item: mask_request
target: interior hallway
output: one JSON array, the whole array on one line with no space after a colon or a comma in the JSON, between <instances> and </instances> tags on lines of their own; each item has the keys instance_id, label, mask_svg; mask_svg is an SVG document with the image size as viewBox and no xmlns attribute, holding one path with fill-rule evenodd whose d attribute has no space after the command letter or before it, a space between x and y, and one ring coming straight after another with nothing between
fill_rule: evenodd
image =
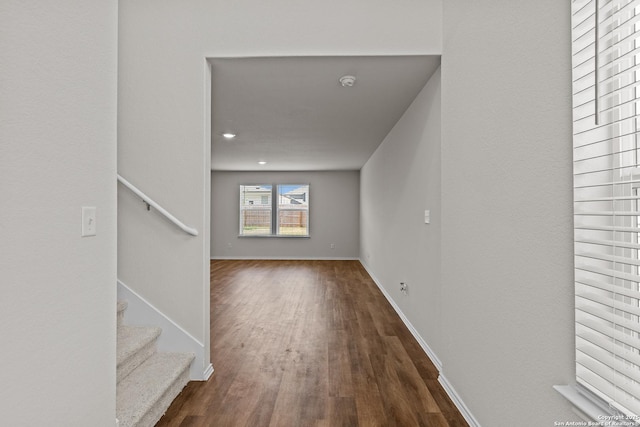
<instances>
[{"instance_id":1,"label":"interior hallway","mask_svg":"<svg viewBox=\"0 0 640 427\"><path fill-rule=\"evenodd\" d=\"M212 260L211 266L211 355L215 372L208 382L190 382L159 422L157 426L278 426L350 426L468 426L437 381L438 372L358 261L330 261Z\"/></svg>"}]
</instances>

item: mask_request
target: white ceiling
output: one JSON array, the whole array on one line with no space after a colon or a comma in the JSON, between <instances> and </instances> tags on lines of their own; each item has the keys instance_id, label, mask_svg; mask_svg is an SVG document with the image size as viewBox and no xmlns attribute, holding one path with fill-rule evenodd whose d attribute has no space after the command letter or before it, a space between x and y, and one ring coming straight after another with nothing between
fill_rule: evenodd
<instances>
[{"instance_id":1,"label":"white ceiling","mask_svg":"<svg viewBox=\"0 0 640 427\"><path fill-rule=\"evenodd\" d=\"M355 57L286 57L213 59L212 64L212 170L234 171L276 170L280 171L303 170L359 170L380 144L441 63L439 56L359 56ZM342 75L353 75L357 79L353 87L342 87L338 80ZM229 141L221 135L228 131L238 136ZM258 165L261 160L268 164Z\"/></svg>"}]
</instances>

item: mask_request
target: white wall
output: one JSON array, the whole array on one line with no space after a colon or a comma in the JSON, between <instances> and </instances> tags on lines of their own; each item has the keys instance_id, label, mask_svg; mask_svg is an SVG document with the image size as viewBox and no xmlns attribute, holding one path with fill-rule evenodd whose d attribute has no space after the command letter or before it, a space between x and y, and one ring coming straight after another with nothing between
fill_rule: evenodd
<instances>
[{"instance_id":1,"label":"white wall","mask_svg":"<svg viewBox=\"0 0 640 427\"><path fill-rule=\"evenodd\" d=\"M547 1L444 2L444 40L442 69L442 344L437 349L444 366L442 371L482 426L550 426L556 421L576 420L567 403L551 388L553 384L568 384L574 379L573 300L570 21L570 2Z\"/></svg>"},{"instance_id":2,"label":"white wall","mask_svg":"<svg viewBox=\"0 0 640 427\"><path fill-rule=\"evenodd\" d=\"M115 421L116 277L116 96L117 2L7 0L0 3L0 244L1 297L0 302L0 334L2 341L0 379L1 425L13 426L113 426ZM97 237L80 238L82 206L97 206Z\"/></svg>"},{"instance_id":3,"label":"white wall","mask_svg":"<svg viewBox=\"0 0 640 427\"><path fill-rule=\"evenodd\" d=\"M332 0L293 2L286 0L264 1L260 0L220 1L141 0L120 2L119 25L118 169L120 173L185 222L199 230L200 236L192 238L177 234L146 211L141 203L124 194L119 199L118 276L128 285L199 340L208 343L209 259L210 154L209 101L209 74L205 58L231 56L433 54L441 52L441 0L414 1L358 0L347 2Z\"/></svg>"},{"instance_id":4,"label":"white wall","mask_svg":"<svg viewBox=\"0 0 640 427\"><path fill-rule=\"evenodd\" d=\"M441 344L440 251L440 89L441 72L437 71L432 77L361 171L361 241L360 256L364 265L395 303L430 348L437 354ZM400 293L399 282L405 282L408 286L407 295ZM424 210L430 210L431 224L424 224Z\"/></svg>"},{"instance_id":5,"label":"white wall","mask_svg":"<svg viewBox=\"0 0 640 427\"><path fill-rule=\"evenodd\" d=\"M257 172L229 172L213 171L211 185L212 191L211 210L212 214L211 237L211 258L300 258L307 259L328 258L332 259L349 258L359 258L359 171ZM264 184L310 184L310 238L258 238L238 237L239 221L239 184ZM330 248L331 243L335 245L334 249Z\"/></svg>"}]
</instances>

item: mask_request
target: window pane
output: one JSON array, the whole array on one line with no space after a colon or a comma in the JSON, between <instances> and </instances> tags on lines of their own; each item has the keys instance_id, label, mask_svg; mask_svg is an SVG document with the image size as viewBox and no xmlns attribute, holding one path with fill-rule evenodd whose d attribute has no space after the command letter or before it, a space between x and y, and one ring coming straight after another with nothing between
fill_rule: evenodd
<instances>
[{"instance_id":1,"label":"window pane","mask_svg":"<svg viewBox=\"0 0 640 427\"><path fill-rule=\"evenodd\" d=\"M278 223L277 225L278 235L297 236L309 236L309 185L301 185L278 185Z\"/></svg>"},{"instance_id":2,"label":"window pane","mask_svg":"<svg viewBox=\"0 0 640 427\"><path fill-rule=\"evenodd\" d=\"M272 234L272 227L271 223L272 213L272 185L240 185L240 235L246 236L267 235Z\"/></svg>"}]
</instances>

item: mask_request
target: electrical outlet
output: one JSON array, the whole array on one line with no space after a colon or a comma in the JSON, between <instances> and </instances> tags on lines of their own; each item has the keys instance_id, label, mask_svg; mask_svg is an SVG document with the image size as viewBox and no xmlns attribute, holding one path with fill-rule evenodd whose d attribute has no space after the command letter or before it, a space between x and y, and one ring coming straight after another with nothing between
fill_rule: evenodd
<instances>
[{"instance_id":1,"label":"electrical outlet","mask_svg":"<svg viewBox=\"0 0 640 427\"><path fill-rule=\"evenodd\" d=\"M406 295L408 292L408 287L407 283L403 282L400 282L400 291L404 294Z\"/></svg>"},{"instance_id":2,"label":"electrical outlet","mask_svg":"<svg viewBox=\"0 0 640 427\"><path fill-rule=\"evenodd\" d=\"M330 244L330 249L335 249L335 244L333 243Z\"/></svg>"}]
</instances>

